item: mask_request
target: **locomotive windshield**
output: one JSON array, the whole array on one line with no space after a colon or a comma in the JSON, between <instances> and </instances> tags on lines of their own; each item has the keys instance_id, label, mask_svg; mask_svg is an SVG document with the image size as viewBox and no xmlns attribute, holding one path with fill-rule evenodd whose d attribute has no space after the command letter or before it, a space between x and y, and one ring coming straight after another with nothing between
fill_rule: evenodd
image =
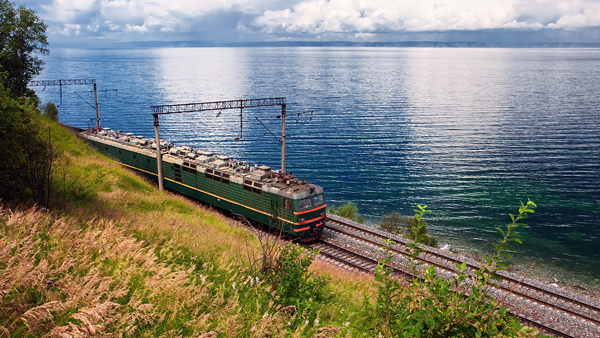
<instances>
[{"instance_id":1,"label":"locomotive windshield","mask_svg":"<svg viewBox=\"0 0 600 338\"><path fill-rule=\"evenodd\" d=\"M313 205L316 206L320 205L324 203L324 199L322 194L319 195L310 197L303 199L299 201L299 209L306 209L313 206Z\"/></svg>"},{"instance_id":2,"label":"locomotive windshield","mask_svg":"<svg viewBox=\"0 0 600 338\"><path fill-rule=\"evenodd\" d=\"M304 209L308 208L312 206L312 203L311 198L306 198L299 201L299 209Z\"/></svg>"},{"instance_id":3,"label":"locomotive windshield","mask_svg":"<svg viewBox=\"0 0 600 338\"><path fill-rule=\"evenodd\" d=\"M324 203L324 199L322 194L312 197L313 204L316 206Z\"/></svg>"}]
</instances>

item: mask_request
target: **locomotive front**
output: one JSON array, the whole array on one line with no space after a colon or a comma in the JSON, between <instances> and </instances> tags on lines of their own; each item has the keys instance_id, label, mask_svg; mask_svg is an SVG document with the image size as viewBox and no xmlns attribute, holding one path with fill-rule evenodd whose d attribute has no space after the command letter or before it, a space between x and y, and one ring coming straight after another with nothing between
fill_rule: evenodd
<instances>
[{"instance_id":1,"label":"locomotive front","mask_svg":"<svg viewBox=\"0 0 600 338\"><path fill-rule=\"evenodd\" d=\"M295 199L291 200L293 212L293 235L300 237L301 241L306 242L318 239L320 236L326 220L326 204L322 188L317 186L308 185L308 190L297 195Z\"/></svg>"}]
</instances>

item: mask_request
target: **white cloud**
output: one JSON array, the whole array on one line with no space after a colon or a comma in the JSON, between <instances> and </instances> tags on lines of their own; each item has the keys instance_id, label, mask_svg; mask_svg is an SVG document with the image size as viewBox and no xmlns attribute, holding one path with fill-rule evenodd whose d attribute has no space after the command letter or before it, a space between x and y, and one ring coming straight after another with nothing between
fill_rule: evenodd
<instances>
[{"instance_id":1,"label":"white cloud","mask_svg":"<svg viewBox=\"0 0 600 338\"><path fill-rule=\"evenodd\" d=\"M333 37L337 39L374 40L384 33L429 32L453 30L463 31L504 28L533 29L573 29L600 25L600 0L594 0L196 0L36 0L45 2L39 5L44 11L42 18L53 26L51 33L60 35L83 34L118 38L120 32L144 34L150 38L186 36L201 39L206 35L237 37L243 36L255 38L260 33L262 38L279 40L300 38L325 39ZM79 25L86 29L80 30L71 25ZM222 17L229 21L218 21Z\"/></svg>"},{"instance_id":2,"label":"white cloud","mask_svg":"<svg viewBox=\"0 0 600 338\"><path fill-rule=\"evenodd\" d=\"M77 35L81 34L80 33L81 26L79 25L69 24L65 24L63 28L63 29L56 30L56 33L61 35L70 36L73 34Z\"/></svg>"},{"instance_id":3,"label":"white cloud","mask_svg":"<svg viewBox=\"0 0 600 338\"><path fill-rule=\"evenodd\" d=\"M363 0L307 0L293 7L275 11L267 10L259 17L254 20L252 24L268 33L304 33L319 34L331 32L368 33L403 31L409 32L455 30L470 30L504 28L527 28L556 27L563 28L593 26L600 25L600 16L599 3L579 0L560 0L556 1L544 0L457 0L444 2L437 0L406 1L388 0L373 1Z\"/></svg>"},{"instance_id":4,"label":"white cloud","mask_svg":"<svg viewBox=\"0 0 600 338\"><path fill-rule=\"evenodd\" d=\"M131 25L127 24L125 27L125 31L128 32L147 32L148 30L145 25L140 26L138 25Z\"/></svg>"}]
</instances>

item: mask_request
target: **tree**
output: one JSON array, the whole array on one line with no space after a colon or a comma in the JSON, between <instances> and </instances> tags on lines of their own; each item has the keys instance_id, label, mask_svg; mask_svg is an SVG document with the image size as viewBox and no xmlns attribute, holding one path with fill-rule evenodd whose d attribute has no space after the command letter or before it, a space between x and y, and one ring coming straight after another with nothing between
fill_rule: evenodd
<instances>
[{"instance_id":1,"label":"tree","mask_svg":"<svg viewBox=\"0 0 600 338\"><path fill-rule=\"evenodd\" d=\"M58 116L59 112L55 104L51 101L48 102L42 106L43 115L50 119L50 120L58 122Z\"/></svg>"},{"instance_id":2,"label":"tree","mask_svg":"<svg viewBox=\"0 0 600 338\"><path fill-rule=\"evenodd\" d=\"M51 199L53 174L56 169L57 161L59 154L58 149L52 144L50 130L46 129L40 114L36 107L28 100L12 97L0 82L0 139L2 143L0 150L0 199L9 202L32 202L44 207L48 207Z\"/></svg>"},{"instance_id":3,"label":"tree","mask_svg":"<svg viewBox=\"0 0 600 338\"><path fill-rule=\"evenodd\" d=\"M47 38L45 34L47 27L40 18L36 16L36 12L23 6L15 7L14 3L7 0L0 0L0 71L3 75L3 81L5 88L9 90L11 95L19 97L35 95L33 91L27 89L27 85L32 78L40 73L43 68L44 63L36 54L45 55L49 54Z\"/></svg>"}]
</instances>

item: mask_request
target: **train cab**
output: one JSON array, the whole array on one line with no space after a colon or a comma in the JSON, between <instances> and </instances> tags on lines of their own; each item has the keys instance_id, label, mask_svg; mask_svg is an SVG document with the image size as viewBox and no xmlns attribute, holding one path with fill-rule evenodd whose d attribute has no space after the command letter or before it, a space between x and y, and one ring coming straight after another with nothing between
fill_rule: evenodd
<instances>
[{"instance_id":1,"label":"train cab","mask_svg":"<svg viewBox=\"0 0 600 338\"><path fill-rule=\"evenodd\" d=\"M294 226L293 230L295 234L299 236L301 241L306 242L314 240L320 237L326 218L326 206L324 195L321 191L310 196L299 199L293 201L293 218Z\"/></svg>"}]
</instances>

